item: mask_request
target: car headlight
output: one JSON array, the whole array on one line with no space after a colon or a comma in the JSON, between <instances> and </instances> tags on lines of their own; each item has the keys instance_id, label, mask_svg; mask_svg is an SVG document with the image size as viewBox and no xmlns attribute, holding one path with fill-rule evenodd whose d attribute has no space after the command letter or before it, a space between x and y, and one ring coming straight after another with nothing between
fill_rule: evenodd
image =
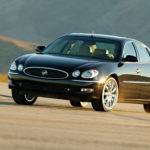
<instances>
[{"instance_id":1,"label":"car headlight","mask_svg":"<svg viewBox=\"0 0 150 150\"><path fill-rule=\"evenodd\" d=\"M99 72L96 70L91 69L91 70L84 71L81 75L82 78L87 79L91 79L97 76Z\"/></svg>"},{"instance_id":2,"label":"car headlight","mask_svg":"<svg viewBox=\"0 0 150 150\"><path fill-rule=\"evenodd\" d=\"M10 67L10 71L11 70L15 71L17 68L16 62L13 62Z\"/></svg>"},{"instance_id":3,"label":"car headlight","mask_svg":"<svg viewBox=\"0 0 150 150\"><path fill-rule=\"evenodd\" d=\"M74 76L75 78L80 76L80 71L79 70L75 70L72 74L73 78Z\"/></svg>"},{"instance_id":4,"label":"car headlight","mask_svg":"<svg viewBox=\"0 0 150 150\"><path fill-rule=\"evenodd\" d=\"M19 64L18 67L18 71L23 71L23 67L24 68L22 64Z\"/></svg>"}]
</instances>

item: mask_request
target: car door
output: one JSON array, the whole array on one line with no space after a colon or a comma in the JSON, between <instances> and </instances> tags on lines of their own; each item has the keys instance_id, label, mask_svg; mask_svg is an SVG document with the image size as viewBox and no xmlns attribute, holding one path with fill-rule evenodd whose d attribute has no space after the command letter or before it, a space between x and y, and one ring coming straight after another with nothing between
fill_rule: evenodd
<instances>
[{"instance_id":1,"label":"car door","mask_svg":"<svg viewBox=\"0 0 150 150\"><path fill-rule=\"evenodd\" d=\"M138 51L140 60L140 70L141 78L142 80L138 83L140 86L140 99L150 100L150 54L149 50L146 46L141 43L135 42L137 43L134 43Z\"/></svg>"},{"instance_id":2,"label":"car door","mask_svg":"<svg viewBox=\"0 0 150 150\"><path fill-rule=\"evenodd\" d=\"M127 42L124 46L122 56L122 60L123 62L119 69L121 72L120 71L119 83L120 83L119 87L120 91L119 94L119 98L122 100L130 100L128 101L134 100L138 98L139 98L139 87L140 87L137 83L141 80L140 69L137 51L136 50L132 42ZM131 58L136 58L134 59L129 59Z\"/></svg>"}]
</instances>

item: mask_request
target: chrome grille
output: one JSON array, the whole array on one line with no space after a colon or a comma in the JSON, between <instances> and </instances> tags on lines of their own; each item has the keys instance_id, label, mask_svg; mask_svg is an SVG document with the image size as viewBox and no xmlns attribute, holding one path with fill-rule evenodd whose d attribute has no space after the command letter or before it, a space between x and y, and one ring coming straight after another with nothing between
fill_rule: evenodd
<instances>
[{"instance_id":1,"label":"chrome grille","mask_svg":"<svg viewBox=\"0 0 150 150\"><path fill-rule=\"evenodd\" d=\"M33 77L43 78L50 79L64 79L68 77L69 75L68 73L62 70L53 68L41 67L27 67L29 68L25 68L24 71L25 74Z\"/></svg>"}]
</instances>

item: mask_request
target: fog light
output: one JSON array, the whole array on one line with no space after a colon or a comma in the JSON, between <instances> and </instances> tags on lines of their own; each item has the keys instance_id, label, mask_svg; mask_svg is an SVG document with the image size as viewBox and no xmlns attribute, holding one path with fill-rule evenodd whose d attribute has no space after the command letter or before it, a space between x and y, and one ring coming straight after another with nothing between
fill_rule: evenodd
<instances>
[{"instance_id":1,"label":"fog light","mask_svg":"<svg viewBox=\"0 0 150 150\"><path fill-rule=\"evenodd\" d=\"M83 88L82 87L81 92L93 92L95 90L91 88Z\"/></svg>"},{"instance_id":2,"label":"fog light","mask_svg":"<svg viewBox=\"0 0 150 150\"><path fill-rule=\"evenodd\" d=\"M24 65L20 64L18 66L18 71L22 71L23 70L23 66Z\"/></svg>"},{"instance_id":3,"label":"fog light","mask_svg":"<svg viewBox=\"0 0 150 150\"><path fill-rule=\"evenodd\" d=\"M73 72L72 74L73 78L74 76L75 78L80 76L80 72L81 71L77 70Z\"/></svg>"}]
</instances>

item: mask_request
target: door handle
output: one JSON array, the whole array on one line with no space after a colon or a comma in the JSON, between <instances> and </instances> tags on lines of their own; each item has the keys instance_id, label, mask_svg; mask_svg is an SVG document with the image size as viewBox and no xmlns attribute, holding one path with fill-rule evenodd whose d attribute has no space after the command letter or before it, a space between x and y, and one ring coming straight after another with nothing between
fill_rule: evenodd
<instances>
[{"instance_id":1,"label":"door handle","mask_svg":"<svg viewBox=\"0 0 150 150\"><path fill-rule=\"evenodd\" d=\"M136 73L140 73L142 71L140 69L136 69Z\"/></svg>"}]
</instances>

